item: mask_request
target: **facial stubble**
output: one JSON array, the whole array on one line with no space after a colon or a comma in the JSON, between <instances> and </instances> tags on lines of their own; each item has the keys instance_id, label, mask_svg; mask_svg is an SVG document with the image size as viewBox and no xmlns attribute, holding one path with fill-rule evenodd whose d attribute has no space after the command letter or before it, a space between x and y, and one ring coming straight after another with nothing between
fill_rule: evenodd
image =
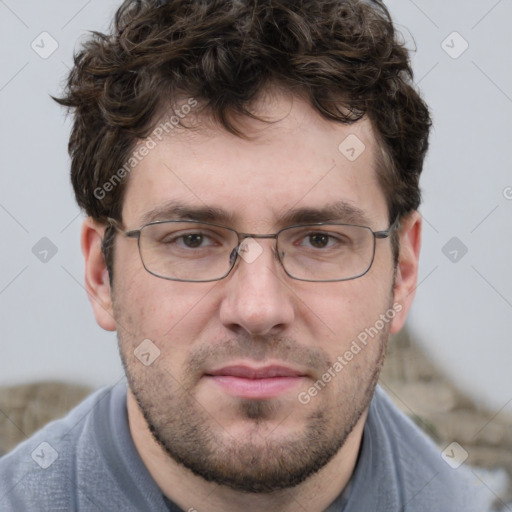
<instances>
[{"instance_id":1,"label":"facial stubble","mask_svg":"<svg viewBox=\"0 0 512 512\"><path fill-rule=\"evenodd\" d=\"M252 351L250 339L228 340L215 348L207 347L190 356L183 369L181 382L158 360L149 367L142 365L133 355L134 339L124 331L118 331L120 352L131 391L152 435L168 456L203 479L246 493L267 493L296 486L321 469L338 453L371 401L384 359L389 330L387 325L372 342L378 344L375 357L365 368L365 376L359 370L351 376L357 379L352 390L329 395L325 389L317 396L300 432L287 435L279 431L290 413L270 433L263 427L279 414L280 400L234 399L237 417L248 424L246 434L237 438L222 423L222 418L215 418L196 397L194 385L203 362L213 358L229 360L232 355L251 357L255 359L276 358L285 362L292 360L314 367L320 375L332 364L325 353L300 347L290 338L273 338L266 344L259 342ZM305 406L297 402L298 411ZM331 404L327 398L335 396Z\"/></svg>"}]
</instances>

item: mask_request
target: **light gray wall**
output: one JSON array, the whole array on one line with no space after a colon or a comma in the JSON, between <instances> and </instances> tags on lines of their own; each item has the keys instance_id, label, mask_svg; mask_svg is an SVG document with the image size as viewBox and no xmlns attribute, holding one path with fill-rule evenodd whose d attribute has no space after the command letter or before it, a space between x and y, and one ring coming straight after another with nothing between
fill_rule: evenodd
<instances>
[{"instance_id":1,"label":"light gray wall","mask_svg":"<svg viewBox=\"0 0 512 512\"><path fill-rule=\"evenodd\" d=\"M512 170L510 152L512 144L512 96L511 37L512 2L508 0L453 1L428 0L392 0L387 3L410 45L412 33L417 47L413 62L417 81L433 111L435 127L422 182L424 201L421 211L425 219L420 278L416 299L409 325L426 349L456 382L480 401L497 409L512 408L512 346L510 333L512 325ZM117 381L123 373L118 360L115 334L103 332L95 323L83 286L83 264L79 246L80 214L74 202L68 178L69 162L66 151L69 123L48 94L58 94L77 40L89 29L104 29L119 2L110 0L26 1L0 0L0 223L2 230L0 278L0 385L51 378L79 381L97 386ZM40 239L49 238L58 252L45 262L40 261L48 247ZM48 32L59 46L49 57L53 42L41 32Z\"/></svg>"},{"instance_id":2,"label":"light gray wall","mask_svg":"<svg viewBox=\"0 0 512 512\"><path fill-rule=\"evenodd\" d=\"M414 65L417 81L433 111L434 128L430 151L422 179L424 203L421 209L425 222L420 277L416 300L410 318L410 326L430 354L457 383L481 402L498 410L505 406L512 413L512 258L512 71L511 63L512 35L510 28L512 5L511 0L448 1L394 0L387 3L399 24L413 34L417 47ZM458 56L467 44L467 50Z\"/></svg>"}]
</instances>

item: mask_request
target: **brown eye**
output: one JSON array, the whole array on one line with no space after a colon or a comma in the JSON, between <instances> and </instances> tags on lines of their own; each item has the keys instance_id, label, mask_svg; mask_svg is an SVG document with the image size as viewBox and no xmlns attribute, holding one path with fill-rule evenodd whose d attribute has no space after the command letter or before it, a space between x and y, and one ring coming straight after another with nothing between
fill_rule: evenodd
<instances>
[{"instance_id":1,"label":"brown eye","mask_svg":"<svg viewBox=\"0 0 512 512\"><path fill-rule=\"evenodd\" d=\"M312 247L319 248L323 248L328 246L330 236L322 233L315 233L317 234L313 234L309 235L309 241Z\"/></svg>"},{"instance_id":2,"label":"brown eye","mask_svg":"<svg viewBox=\"0 0 512 512\"><path fill-rule=\"evenodd\" d=\"M182 237L184 245L191 248L195 248L200 247L202 243L204 238L203 235L199 234L190 234L183 237Z\"/></svg>"}]
</instances>

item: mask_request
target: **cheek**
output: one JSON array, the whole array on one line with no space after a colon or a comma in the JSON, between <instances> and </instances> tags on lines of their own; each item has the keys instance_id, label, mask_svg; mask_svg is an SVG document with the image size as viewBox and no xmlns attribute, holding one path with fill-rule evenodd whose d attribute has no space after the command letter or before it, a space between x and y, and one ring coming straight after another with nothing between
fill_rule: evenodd
<instances>
[{"instance_id":1,"label":"cheek","mask_svg":"<svg viewBox=\"0 0 512 512\"><path fill-rule=\"evenodd\" d=\"M391 280L385 282L381 279L377 279L372 275L367 275L355 280L333 283L326 283L314 289L297 291L297 295L300 299L300 314L304 320L316 334L317 339L328 339L330 344L341 345L351 340L367 328L374 325L380 315L386 312L390 306L391 288Z\"/></svg>"},{"instance_id":2,"label":"cheek","mask_svg":"<svg viewBox=\"0 0 512 512\"><path fill-rule=\"evenodd\" d=\"M189 350L194 340L198 338L199 334L212 319L215 313L213 304L206 299L213 283L182 283L165 280L153 276L143 270L127 274L123 282L115 290L115 299L114 304L116 319L121 329L127 332L135 346L145 339L149 339L158 346L164 356L167 353L175 353L183 348Z\"/></svg>"}]
</instances>

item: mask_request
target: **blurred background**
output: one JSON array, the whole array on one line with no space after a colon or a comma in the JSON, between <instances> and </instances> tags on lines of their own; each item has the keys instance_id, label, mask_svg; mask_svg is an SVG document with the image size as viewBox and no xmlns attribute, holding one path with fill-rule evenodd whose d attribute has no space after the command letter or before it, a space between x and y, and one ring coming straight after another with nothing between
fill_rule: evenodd
<instances>
[{"instance_id":1,"label":"blurred background","mask_svg":"<svg viewBox=\"0 0 512 512\"><path fill-rule=\"evenodd\" d=\"M430 150L422 177L424 230L419 282L406 333L391 345L390 358L381 381L398 404L425 427L441 445L455 438L473 454L483 447L504 454L496 466L511 464L512 433L510 419L512 415L512 235L512 68L510 64L512 0L447 1L435 0L391 0L386 2L409 48L413 49L414 78L432 111L434 123ZM70 121L48 95L58 95L72 61L73 52L88 30L105 30L120 2L116 0L80 0L56 1L0 0L0 223L3 235L0 274L0 386L7 390L0 398L3 421L23 418L25 402L39 396L55 396L57 387L47 395L32 386L16 395L11 386L44 381L72 382L86 390L117 382L123 375L117 352L115 333L104 332L96 325L83 285L83 263L78 240L82 217L75 203L69 179L67 148ZM440 426L443 415L471 409L473 423L462 413ZM483 455L476 458L477 464L487 458Z\"/></svg>"}]
</instances>

